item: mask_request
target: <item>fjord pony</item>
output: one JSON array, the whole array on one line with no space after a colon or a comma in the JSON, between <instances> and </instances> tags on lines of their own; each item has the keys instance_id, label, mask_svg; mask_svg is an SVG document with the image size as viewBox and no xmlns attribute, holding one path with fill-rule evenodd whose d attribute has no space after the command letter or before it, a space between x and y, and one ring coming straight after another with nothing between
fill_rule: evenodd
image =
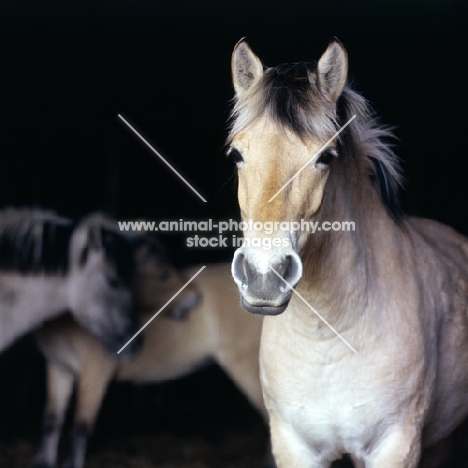
<instances>
[{"instance_id":1,"label":"fjord pony","mask_svg":"<svg viewBox=\"0 0 468 468\"><path fill-rule=\"evenodd\" d=\"M268 250L247 243L236 251L231 268L246 310L264 315L260 356L261 380L270 423L274 456L279 468L325 468L348 452L357 468L416 468L422 448L437 443L451 432L468 412L468 318L467 311L468 279L468 240L447 227L432 221L400 216L394 202L400 178L397 160L385 140L391 134L377 123L364 99L347 85L347 53L337 40L331 43L316 65L296 63L266 69L243 40L233 51L232 72L236 95L228 151L238 166L238 198L243 219L264 222L301 221L354 221L354 232L296 231L278 228L273 236L281 241ZM249 241L266 236L258 230L243 233ZM334 140L333 136L349 121L349 125Z\"/></svg>"},{"instance_id":2,"label":"fjord pony","mask_svg":"<svg viewBox=\"0 0 468 468\"><path fill-rule=\"evenodd\" d=\"M248 314L240 308L238 291L232 281L229 264L213 264L208 266L174 300L143 332L145 336L142 351L131 360L119 363L112 359L101 345L69 318L60 319L41 328L35 335L47 362L47 398L42 441L35 467L50 468L57 466L57 449L63 421L75 381L76 385L76 399L71 444L66 463L67 468L83 468L87 442L109 383L112 379L141 383L159 382L187 375L209 360L218 363L244 393L255 407L264 414L259 374L258 358L261 328L261 319ZM149 265L136 281L135 299L139 316L143 324L195 274L199 268L188 269L183 276L165 262L153 266Z\"/></svg>"},{"instance_id":3,"label":"fjord pony","mask_svg":"<svg viewBox=\"0 0 468 468\"><path fill-rule=\"evenodd\" d=\"M113 222L98 214L88 216L76 225L70 220L47 211L32 209L6 209L0 213L0 352L17 338L36 327L43 322L69 310L79 323L109 349L116 352L135 332L137 323L132 309L130 283L134 261L132 244L118 232ZM137 341L126 353L131 354L140 345Z\"/></svg>"}]
</instances>

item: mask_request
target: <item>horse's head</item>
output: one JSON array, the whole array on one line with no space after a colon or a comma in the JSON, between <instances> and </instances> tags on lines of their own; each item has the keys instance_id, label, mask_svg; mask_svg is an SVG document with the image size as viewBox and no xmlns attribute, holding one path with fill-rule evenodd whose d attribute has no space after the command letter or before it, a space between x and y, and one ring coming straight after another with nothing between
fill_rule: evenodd
<instances>
[{"instance_id":1,"label":"horse's head","mask_svg":"<svg viewBox=\"0 0 468 468\"><path fill-rule=\"evenodd\" d=\"M138 331L138 322L133 310L131 284L134 274L135 264L133 240L118 231L115 223L99 214L94 214L85 218L76 228L72 238L70 258L71 313L77 321L112 352L116 352ZM134 354L141 346L141 337L136 337L118 356Z\"/></svg>"},{"instance_id":2,"label":"horse's head","mask_svg":"<svg viewBox=\"0 0 468 468\"><path fill-rule=\"evenodd\" d=\"M184 286L189 278L185 278L169 261L165 250L158 240L153 235L146 235L143 241L137 249L136 258L136 272L133 284L134 300L135 308L140 311L149 311L153 314L170 300L171 301L163 315L167 317L178 320L185 319L192 308L200 302L201 296L199 291L193 283L188 284L172 301L173 296Z\"/></svg>"},{"instance_id":3,"label":"horse's head","mask_svg":"<svg viewBox=\"0 0 468 468\"><path fill-rule=\"evenodd\" d=\"M235 46L232 58L232 75L236 95L228 153L238 166L238 199L243 220L257 222L244 232L244 245L235 252L232 268L232 273L241 293L243 306L250 312L273 315L283 312L287 306L292 294L291 288L297 284L302 275L302 263L299 255L307 237L291 228L290 223L313 219L321 207L331 165L337 154L336 141L332 139L337 130L336 117L336 103L345 85L347 74L347 53L338 40L331 43L314 68L305 63L288 64L266 69L244 40Z\"/></svg>"}]
</instances>

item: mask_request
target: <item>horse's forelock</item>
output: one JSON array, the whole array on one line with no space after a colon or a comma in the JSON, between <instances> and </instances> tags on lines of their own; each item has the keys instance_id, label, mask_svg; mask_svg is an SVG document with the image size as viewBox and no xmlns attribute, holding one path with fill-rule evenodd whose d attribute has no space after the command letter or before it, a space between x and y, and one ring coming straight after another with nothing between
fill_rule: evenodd
<instances>
[{"instance_id":1,"label":"horse's forelock","mask_svg":"<svg viewBox=\"0 0 468 468\"><path fill-rule=\"evenodd\" d=\"M252 90L241 97L235 98L233 111L231 117L231 129L229 140L261 116L266 116L274 122L280 130L286 129L295 133L302 139L310 138L323 139L336 131L336 125L333 105L322 94L314 83L315 67L308 62L289 63L266 69L262 78Z\"/></svg>"},{"instance_id":2,"label":"horse's forelock","mask_svg":"<svg viewBox=\"0 0 468 468\"><path fill-rule=\"evenodd\" d=\"M261 80L248 92L234 100L228 144L232 141L236 134L242 131L259 118L265 116L271 119L277 126L279 131L286 129L295 133L303 140L326 140L343 126L355 115L355 119L338 138L339 152L350 157L365 158L367 165L360 165L363 170L370 171L377 184L377 189L380 193L382 201L393 217L397 218L399 213L398 192L402 179L399 163L389 143L394 138L391 129L380 125L366 100L348 86L344 89L337 103L333 103L322 94L317 83L314 64L306 62L299 62L266 69Z\"/></svg>"}]
</instances>

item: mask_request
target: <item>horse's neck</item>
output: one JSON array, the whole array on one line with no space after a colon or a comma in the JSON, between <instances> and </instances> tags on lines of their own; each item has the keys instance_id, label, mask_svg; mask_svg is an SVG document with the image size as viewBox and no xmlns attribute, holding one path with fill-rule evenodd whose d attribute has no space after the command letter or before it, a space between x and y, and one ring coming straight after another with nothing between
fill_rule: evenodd
<instances>
[{"instance_id":1,"label":"horse's neck","mask_svg":"<svg viewBox=\"0 0 468 468\"><path fill-rule=\"evenodd\" d=\"M0 274L0 350L5 348L18 337L36 328L43 322L58 315L68 308L68 283L65 277L37 276L23 276L12 274Z\"/></svg>"},{"instance_id":2,"label":"horse's neck","mask_svg":"<svg viewBox=\"0 0 468 468\"><path fill-rule=\"evenodd\" d=\"M332 220L355 221L355 232L327 232L327 245L319 255L306 257L304 267L305 274L298 287L304 298L323 312L325 316L334 321L341 321L344 327L351 326L360 316L370 301L375 300L382 286L379 281L382 271L391 268L398 268L398 260L394 255L399 242L404 241L404 234L379 203L375 205L370 212L365 213L365 217L351 214L351 219L342 219L338 216L329 218ZM315 239L312 235L310 249L318 248L313 242L323 242L325 237ZM301 307L308 314L314 313L309 309Z\"/></svg>"}]
</instances>

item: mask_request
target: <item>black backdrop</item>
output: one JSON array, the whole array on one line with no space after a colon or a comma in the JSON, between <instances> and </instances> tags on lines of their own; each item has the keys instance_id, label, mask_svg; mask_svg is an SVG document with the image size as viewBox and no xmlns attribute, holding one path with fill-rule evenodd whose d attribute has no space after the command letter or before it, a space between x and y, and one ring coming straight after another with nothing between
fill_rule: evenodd
<instances>
[{"instance_id":1,"label":"black backdrop","mask_svg":"<svg viewBox=\"0 0 468 468\"><path fill-rule=\"evenodd\" d=\"M443 220L467 234L468 222L463 203L468 193L465 132L466 124L466 77L463 70L466 53L462 36L467 24L466 3L450 1L304 2L257 1L219 2L211 1L95 2L42 2L17 0L2 6L1 50L2 90L0 154L0 205L33 205L53 208L66 215L78 216L100 208L119 218L145 217L150 219L209 218L238 217L232 162L225 160L222 150L232 88L230 80L230 54L235 43L243 35L267 65L320 57L331 36L337 36L347 48L350 59L350 74L357 88L371 101L385 123L395 125L400 142L396 150L402 158L408 185L402 197L406 211ZM116 117L120 112L209 200L205 205L178 180ZM232 251L196 251L185 248L184 237L165 236L184 262L231 257Z\"/></svg>"},{"instance_id":2,"label":"black backdrop","mask_svg":"<svg viewBox=\"0 0 468 468\"><path fill-rule=\"evenodd\" d=\"M238 216L233 165L222 155L226 120L233 91L230 80L230 54L237 40L246 35L252 47L267 65L318 58L334 35L348 48L351 74L357 87L371 102L385 123L394 125L400 142L397 147L408 180L401 199L407 212L439 219L468 234L468 216L465 210L468 187L466 152L466 52L464 36L467 25L466 2L448 0L378 1L251 1L224 2L211 0L189 1L4 1L0 8L1 105L0 150L0 206L40 206L55 209L66 215L79 216L100 208L120 219L234 218ZM165 239L177 263L229 259L233 250L186 249L183 236L165 235ZM209 201L202 204L116 117L121 112ZM8 364L8 372L18 381L17 369Z\"/></svg>"}]
</instances>

